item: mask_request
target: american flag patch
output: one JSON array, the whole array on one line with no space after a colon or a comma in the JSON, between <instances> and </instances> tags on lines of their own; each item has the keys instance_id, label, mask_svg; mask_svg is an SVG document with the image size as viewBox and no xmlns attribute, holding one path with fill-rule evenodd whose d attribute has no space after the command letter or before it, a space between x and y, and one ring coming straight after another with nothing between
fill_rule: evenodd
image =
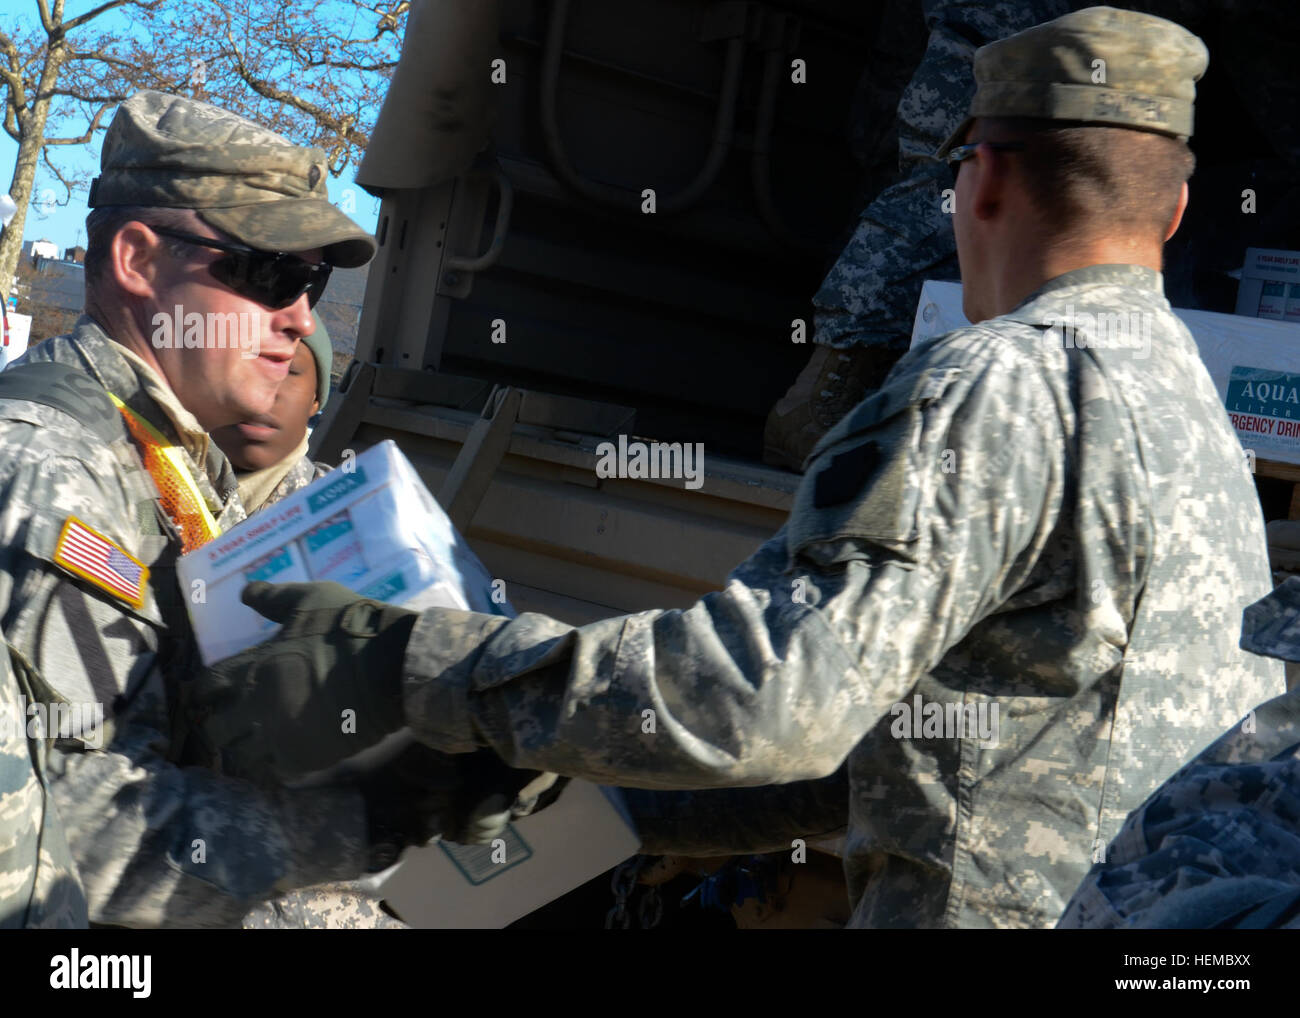
<instances>
[{"instance_id":1,"label":"american flag patch","mask_svg":"<svg viewBox=\"0 0 1300 1018\"><path fill-rule=\"evenodd\" d=\"M149 573L148 567L124 551L113 542L89 527L75 517L69 517L64 523L53 557L54 562L98 587L138 608L142 607L145 597L145 587Z\"/></svg>"}]
</instances>

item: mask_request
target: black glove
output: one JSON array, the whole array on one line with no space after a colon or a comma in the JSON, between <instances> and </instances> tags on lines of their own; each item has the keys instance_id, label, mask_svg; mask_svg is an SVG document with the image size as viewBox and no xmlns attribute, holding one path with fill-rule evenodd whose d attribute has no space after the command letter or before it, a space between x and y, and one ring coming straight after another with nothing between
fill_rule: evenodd
<instances>
[{"instance_id":1,"label":"black glove","mask_svg":"<svg viewBox=\"0 0 1300 1018\"><path fill-rule=\"evenodd\" d=\"M545 808L557 799L569 780L553 773L514 769L505 764L493 751L486 749L470 754L447 755L416 743L390 762L356 779L366 802L371 848L371 872L383 870L395 863L406 845L421 845L436 837L464 844L488 844L503 833L508 823Z\"/></svg>"},{"instance_id":2,"label":"black glove","mask_svg":"<svg viewBox=\"0 0 1300 1018\"><path fill-rule=\"evenodd\" d=\"M273 775L283 781L326 768L372 745L404 725L401 687L404 652L418 613L360 597L339 584L326 582L273 585L254 581L243 590L243 602L283 627L268 640L207 669L184 691L184 701L205 742L222 750L225 772L248 776Z\"/></svg>"}]
</instances>

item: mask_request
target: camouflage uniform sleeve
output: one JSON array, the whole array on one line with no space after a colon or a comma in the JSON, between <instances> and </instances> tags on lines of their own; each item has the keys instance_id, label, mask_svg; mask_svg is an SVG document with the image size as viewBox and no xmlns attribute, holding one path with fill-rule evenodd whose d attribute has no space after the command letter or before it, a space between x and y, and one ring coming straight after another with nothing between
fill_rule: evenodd
<instances>
[{"instance_id":1,"label":"camouflage uniform sleeve","mask_svg":"<svg viewBox=\"0 0 1300 1018\"><path fill-rule=\"evenodd\" d=\"M0 929L27 927L84 928L88 920L86 903L57 813L47 810L47 792L42 778L45 742L27 736L29 692L19 681L16 669L11 666L7 643L0 647Z\"/></svg>"},{"instance_id":2,"label":"camouflage uniform sleeve","mask_svg":"<svg viewBox=\"0 0 1300 1018\"><path fill-rule=\"evenodd\" d=\"M407 925L383 912L379 899L358 882L345 882L302 888L256 905L243 919L241 924L244 929L406 929ZM263 504L264 508L290 495L332 470L326 463L312 461L304 454Z\"/></svg>"},{"instance_id":3,"label":"camouflage uniform sleeve","mask_svg":"<svg viewBox=\"0 0 1300 1018\"><path fill-rule=\"evenodd\" d=\"M848 823L850 784L847 763L830 776L818 780L748 788L687 791L661 791L629 788L621 789L625 804L641 837L643 853L706 856L760 853L790 850L792 840L833 837L844 832Z\"/></svg>"},{"instance_id":4,"label":"camouflage uniform sleeve","mask_svg":"<svg viewBox=\"0 0 1300 1018\"><path fill-rule=\"evenodd\" d=\"M828 435L798 492L788 524L733 572L726 587L684 610L646 611L575 627L532 613L510 620L445 609L427 611L415 625L404 664L407 718L418 737L439 750L462 753L489 744L512 766L554 771L607 784L669 789L751 786L820 778L834 772L859 740L981 619L1022 586L1048 541L1064 496L1064 442L1057 413L1038 367L991 334L953 354L934 346L900 364L885 387L859 405Z\"/></svg>"},{"instance_id":5,"label":"camouflage uniform sleeve","mask_svg":"<svg viewBox=\"0 0 1300 1018\"><path fill-rule=\"evenodd\" d=\"M127 926L235 926L251 905L284 890L363 873L367 862L363 803L351 789L261 787L196 767L180 767L166 760L170 714L158 664L161 622L149 601L138 610L52 565L54 541L63 520L73 514L127 550L139 551L139 537L122 528L135 508L114 479L120 477L110 448L86 445L84 433L58 411L43 407L16 410L9 404L0 457L0 624L13 645L32 663L46 696L101 708L103 725L82 732L84 738L59 740L49 754L46 779L88 902L91 922Z\"/></svg>"},{"instance_id":6,"label":"camouflage uniform sleeve","mask_svg":"<svg viewBox=\"0 0 1300 1018\"><path fill-rule=\"evenodd\" d=\"M148 725L130 725L118 730L103 749L51 754L51 777L55 798L86 893L92 922L133 927L236 927L253 904L291 889L364 872L367 859L363 806L358 793L347 789L291 790L259 787L196 767L180 767L168 762L157 750L163 734Z\"/></svg>"},{"instance_id":7,"label":"camouflage uniform sleeve","mask_svg":"<svg viewBox=\"0 0 1300 1018\"><path fill-rule=\"evenodd\" d=\"M0 928L20 928L27 924L37 870L42 812L42 788L34 770L25 731L24 705L22 695L11 671L7 650L0 654Z\"/></svg>"},{"instance_id":8,"label":"camouflage uniform sleeve","mask_svg":"<svg viewBox=\"0 0 1300 1018\"><path fill-rule=\"evenodd\" d=\"M243 918L242 926L246 929L409 929L408 925L386 913L381 906L381 899L355 881L301 889L289 893L272 901L263 902Z\"/></svg>"}]
</instances>

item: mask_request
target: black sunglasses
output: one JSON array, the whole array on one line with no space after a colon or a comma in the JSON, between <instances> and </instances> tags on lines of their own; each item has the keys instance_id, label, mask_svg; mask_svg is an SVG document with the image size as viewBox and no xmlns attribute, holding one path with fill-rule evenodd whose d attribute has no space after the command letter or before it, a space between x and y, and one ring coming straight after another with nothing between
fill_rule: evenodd
<instances>
[{"instance_id":1,"label":"black sunglasses","mask_svg":"<svg viewBox=\"0 0 1300 1018\"><path fill-rule=\"evenodd\" d=\"M985 142L975 142L956 146L949 150L944 159L951 172L954 183L961 163L974 156L980 144L986 144L991 149L998 151L1023 151L1027 145L1023 142L1012 141L1004 142L989 141Z\"/></svg>"},{"instance_id":2,"label":"black sunglasses","mask_svg":"<svg viewBox=\"0 0 1300 1018\"><path fill-rule=\"evenodd\" d=\"M332 267L328 262L310 263L289 252L270 252L168 228L150 227L155 233L188 243L227 252L227 256L216 260L208 266L213 277L236 292L273 310L284 309L306 292L310 308L315 306L324 292Z\"/></svg>"}]
</instances>

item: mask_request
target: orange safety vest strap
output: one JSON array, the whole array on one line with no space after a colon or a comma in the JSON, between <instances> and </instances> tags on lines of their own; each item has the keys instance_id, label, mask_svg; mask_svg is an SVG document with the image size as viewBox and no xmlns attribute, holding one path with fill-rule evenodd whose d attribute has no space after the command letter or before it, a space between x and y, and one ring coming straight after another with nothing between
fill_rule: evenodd
<instances>
[{"instance_id":1,"label":"orange safety vest strap","mask_svg":"<svg viewBox=\"0 0 1300 1018\"><path fill-rule=\"evenodd\" d=\"M139 445L145 467L159 489L161 506L181 533L184 553L194 550L219 535L220 531L190 471L182 450L170 444L154 427L124 404L119 398L110 393L110 397L121 413L133 437Z\"/></svg>"}]
</instances>

